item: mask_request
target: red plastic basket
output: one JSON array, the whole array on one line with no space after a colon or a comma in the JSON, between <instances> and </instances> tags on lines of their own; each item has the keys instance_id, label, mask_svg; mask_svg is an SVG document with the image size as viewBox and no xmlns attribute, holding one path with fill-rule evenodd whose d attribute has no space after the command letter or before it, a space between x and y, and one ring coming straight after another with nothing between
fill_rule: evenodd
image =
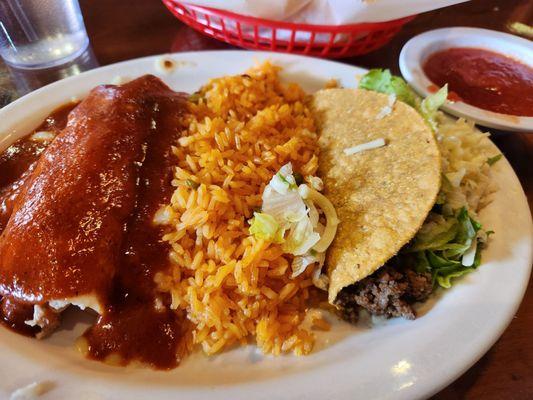
<instances>
[{"instance_id":1,"label":"red plastic basket","mask_svg":"<svg viewBox=\"0 0 533 400\"><path fill-rule=\"evenodd\" d=\"M365 23L335 26L303 24L269 20L237 14L232 12L189 4L175 0L162 0L169 10L179 19L196 30L209 36L236 46L251 49L276 51L332 58L339 58L365 54L381 47L390 41L394 35L398 33L404 24L413 19L415 15L395 20L375 23Z\"/></svg>"}]
</instances>

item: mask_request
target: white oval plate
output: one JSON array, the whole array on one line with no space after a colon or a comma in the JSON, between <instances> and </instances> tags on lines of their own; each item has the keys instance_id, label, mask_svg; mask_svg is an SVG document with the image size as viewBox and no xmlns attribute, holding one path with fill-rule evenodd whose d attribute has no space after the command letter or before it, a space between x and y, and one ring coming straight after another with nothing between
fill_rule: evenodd
<instances>
[{"instance_id":1,"label":"white oval plate","mask_svg":"<svg viewBox=\"0 0 533 400\"><path fill-rule=\"evenodd\" d=\"M409 40L404 46L400 54L399 64L402 75L407 81L420 95L425 96L430 94L429 87L433 84L423 71L423 65L428 56L434 52L454 47L472 47L481 48L499 53L513 58L533 67L533 42L513 35L485 29L458 27L453 27L434 30L423 33ZM523 117L498 113L482 109L465 103L461 101L447 103L441 108L455 116L468 118L483 126L505 130L529 132L533 132L533 117Z\"/></svg>"},{"instance_id":2,"label":"white oval plate","mask_svg":"<svg viewBox=\"0 0 533 400\"><path fill-rule=\"evenodd\" d=\"M73 348L73 340L87 327L87 322L68 318L62 329L47 340L40 341L20 336L0 327L0 398L4 399L14 390L35 381L50 381L54 387L41 399L117 399L252 399L415 399L429 396L454 380L484 354L503 332L513 316L522 298L530 274L532 231L530 211L518 180L507 161L502 160L494 166L495 179L501 187L494 201L481 215L482 222L496 232L484 257L483 265L425 307L422 317L414 321L394 320L383 322L362 321L357 328L335 320L332 331L320 335L316 350L309 356L262 357L253 346L232 350L211 359L197 353L188 358L176 370L164 372L132 367L118 368L83 359ZM100 68L50 85L23 97L0 111L1 130L0 150L33 128L55 107L75 96L81 97L97 84L110 83L118 75L131 78L147 73L159 75L175 90L194 91L212 77L243 72L258 60L270 59L284 68L283 77L301 83L309 92L322 88L326 80L337 77L343 86L354 87L357 76L364 73L362 69L334 62L281 54L238 51L173 54L169 56L180 64L172 74L161 75L155 67L156 57L143 58Z\"/></svg>"}]
</instances>

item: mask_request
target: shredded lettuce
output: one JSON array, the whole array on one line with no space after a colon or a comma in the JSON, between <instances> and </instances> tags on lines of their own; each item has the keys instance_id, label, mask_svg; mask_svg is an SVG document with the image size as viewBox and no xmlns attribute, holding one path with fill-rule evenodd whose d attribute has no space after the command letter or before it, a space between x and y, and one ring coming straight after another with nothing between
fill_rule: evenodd
<instances>
[{"instance_id":1,"label":"shredded lettuce","mask_svg":"<svg viewBox=\"0 0 533 400\"><path fill-rule=\"evenodd\" d=\"M333 239L338 223L337 216L332 204L327 198L314 189L302 183L298 187L296 183L304 181L304 177L297 173L293 172L291 162L282 167L272 178L263 191L261 212L254 212L254 216L250 223L249 233L257 238L280 244L284 252L295 256L292 263L293 277L300 275L311 265L315 264L313 271L313 283L318 287L325 290L327 286L327 278L321 271L325 258L325 251ZM317 177L307 176L307 180L314 181L317 187L323 182ZM320 222L319 208L326 218L326 226Z\"/></svg>"},{"instance_id":2,"label":"shredded lettuce","mask_svg":"<svg viewBox=\"0 0 533 400\"><path fill-rule=\"evenodd\" d=\"M310 250L311 250L320 239L320 235L314 231L314 228L309 218L304 218L292 225L282 244L282 248L284 252L298 256L306 254Z\"/></svg>"},{"instance_id":3,"label":"shredded lettuce","mask_svg":"<svg viewBox=\"0 0 533 400\"><path fill-rule=\"evenodd\" d=\"M410 251L414 251L435 250L448 243L456 237L458 230L458 223L456 218L448 218L438 222L439 223L429 223L423 226L416 236Z\"/></svg>"},{"instance_id":4,"label":"shredded lettuce","mask_svg":"<svg viewBox=\"0 0 533 400\"><path fill-rule=\"evenodd\" d=\"M293 177L292 165L289 163L282 167L273 177L269 183L270 187L280 194L286 194L292 189L296 189L297 187L294 176Z\"/></svg>"},{"instance_id":5,"label":"shredded lettuce","mask_svg":"<svg viewBox=\"0 0 533 400\"><path fill-rule=\"evenodd\" d=\"M438 109L444 104L447 98L448 94L447 84L446 84L436 92L428 96L423 100L421 101L420 105L417 109L431 128L435 131L437 130L437 125L436 118Z\"/></svg>"},{"instance_id":6,"label":"shredded lettuce","mask_svg":"<svg viewBox=\"0 0 533 400\"><path fill-rule=\"evenodd\" d=\"M432 274L435 283L447 289L451 286L451 280L470 272L479 266L481 246L478 245L478 234L482 228L481 224L472 218L465 207L451 215L430 215L430 219L417 234L412 244L405 249L405 253L413 253L416 261L415 269L419 272L428 272Z\"/></svg>"},{"instance_id":7,"label":"shredded lettuce","mask_svg":"<svg viewBox=\"0 0 533 400\"><path fill-rule=\"evenodd\" d=\"M262 212L272 216L282 225L284 225L297 222L306 217L307 213L306 206L297 190L290 190L283 194L280 193L275 190L274 191L270 185L265 188L263 195L263 199Z\"/></svg>"},{"instance_id":8,"label":"shredded lettuce","mask_svg":"<svg viewBox=\"0 0 533 400\"><path fill-rule=\"evenodd\" d=\"M414 107L417 105L417 96L405 80L400 77L392 75L389 69L372 69L359 80L359 87L365 89L387 94L395 94L396 98Z\"/></svg>"},{"instance_id":9,"label":"shredded lettuce","mask_svg":"<svg viewBox=\"0 0 533 400\"><path fill-rule=\"evenodd\" d=\"M390 70L386 69L372 69L359 80L359 87L365 89L387 94L395 94L398 99L411 106L417 110L422 116L430 127L435 131L437 128L436 118L438 109L443 105L447 98L448 90L446 85L433 94L421 101L419 97L403 78L391 74Z\"/></svg>"},{"instance_id":10,"label":"shredded lettuce","mask_svg":"<svg viewBox=\"0 0 533 400\"><path fill-rule=\"evenodd\" d=\"M277 172L265 188L262 197L262 213L254 213L254 217L250 222L250 234L258 238L282 244L283 252L297 256L304 256L316 245L321 241L321 234L324 229L319 220L319 214L313 202L305 200L296 184L296 180L291 163L287 163Z\"/></svg>"},{"instance_id":11,"label":"shredded lettuce","mask_svg":"<svg viewBox=\"0 0 533 400\"><path fill-rule=\"evenodd\" d=\"M280 226L274 217L266 213L254 212L254 216L250 222L250 229L249 227L250 234L254 235L256 238L265 240L277 243L281 242L283 238L282 236L283 232Z\"/></svg>"}]
</instances>

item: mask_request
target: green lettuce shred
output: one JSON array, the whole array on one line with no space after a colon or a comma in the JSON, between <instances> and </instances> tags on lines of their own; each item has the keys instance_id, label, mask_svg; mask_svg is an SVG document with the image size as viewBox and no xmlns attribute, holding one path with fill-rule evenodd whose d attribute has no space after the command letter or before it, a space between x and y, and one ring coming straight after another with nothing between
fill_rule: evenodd
<instances>
[{"instance_id":1,"label":"green lettuce shred","mask_svg":"<svg viewBox=\"0 0 533 400\"><path fill-rule=\"evenodd\" d=\"M250 234L256 237L256 238L265 240L276 243L281 243L283 240L283 232L278 223L274 217L268 214L259 212L254 212L254 216L251 221L249 230Z\"/></svg>"},{"instance_id":2,"label":"green lettuce shred","mask_svg":"<svg viewBox=\"0 0 533 400\"><path fill-rule=\"evenodd\" d=\"M481 246L477 245L473 264L469 266L463 264L463 257L477 239L478 232L482 229L481 224L472 218L464 206L452 215L437 218L439 222L426 224L415 237L411 245L405 249L405 253L413 253L415 260L415 270L420 273L427 272L432 274L434 284L448 289L451 285L453 279L464 275L474 270L480 265Z\"/></svg>"},{"instance_id":3,"label":"green lettuce shred","mask_svg":"<svg viewBox=\"0 0 533 400\"><path fill-rule=\"evenodd\" d=\"M491 157L487 158L487 164L490 166L494 165L496 162L500 160L503 156L502 154L498 154L498 155Z\"/></svg>"},{"instance_id":4,"label":"green lettuce shred","mask_svg":"<svg viewBox=\"0 0 533 400\"><path fill-rule=\"evenodd\" d=\"M414 107L417 107L418 97L415 93L403 78L391 74L390 70L386 69L372 69L359 80L359 87L365 89L387 94L395 94L398 99Z\"/></svg>"},{"instance_id":5,"label":"green lettuce shred","mask_svg":"<svg viewBox=\"0 0 533 400\"><path fill-rule=\"evenodd\" d=\"M447 98L448 93L447 84L441 88L436 92L432 94L421 101L419 97L403 78L391 74L390 70L386 69L372 69L359 80L359 87L363 89L371 90L387 94L395 94L397 99L415 108L422 116L430 127L435 131L437 128L436 118L438 109L443 105Z\"/></svg>"},{"instance_id":6,"label":"green lettuce shred","mask_svg":"<svg viewBox=\"0 0 533 400\"><path fill-rule=\"evenodd\" d=\"M275 175L285 184L286 184L289 189L296 189L297 187L297 185L293 183L290 182L284 175L279 172Z\"/></svg>"},{"instance_id":7,"label":"green lettuce shred","mask_svg":"<svg viewBox=\"0 0 533 400\"><path fill-rule=\"evenodd\" d=\"M448 94L447 84L446 84L436 92L428 96L423 100L421 101L420 105L417 109L423 117L428 125L435 131L437 130L437 123L436 118L438 109L444 104L447 98Z\"/></svg>"}]
</instances>

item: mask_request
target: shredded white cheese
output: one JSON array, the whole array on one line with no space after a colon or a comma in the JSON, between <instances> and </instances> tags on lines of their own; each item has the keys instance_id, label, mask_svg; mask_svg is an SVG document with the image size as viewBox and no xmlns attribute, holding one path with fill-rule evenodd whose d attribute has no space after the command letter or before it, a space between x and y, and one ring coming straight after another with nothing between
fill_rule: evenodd
<instances>
[{"instance_id":1,"label":"shredded white cheese","mask_svg":"<svg viewBox=\"0 0 533 400\"><path fill-rule=\"evenodd\" d=\"M153 223L156 225L163 225L170 224L174 217L174 214L171 207L167 206L162 206L155 214L153 219Z\"/></svg>"},{"instance_id":2,"label":"shredded white cheese","mask_svg":"<svg viewBox=\"0 0 533 400\"><path fill-rule=\"evenodd\" d=\"M381 119L388 115L392 113L393 108L394 104L396 101L396 95L391 93L388 97L388 104L382 108L378 114L376 115L376 119Z\"/></svg>"},{"instance_id":3,"label":"shredded white cheese","mask_svg":"<svg viewBox=\"0 0 533 400\"><path fill-rule=\"evenodd\" d=\"M457 171L453 172L449 172L445 174L446 177L454 188L459 188L464 177L466 173L466 169L465 168L461 168Z\"/></svg>"},{"instance_id":4,"label":"shredded white cheese","mask_svg":"<svg viewBox=\"0 0 533 400\"><path fill-rule=\"evenodd\" d=\"M30 140L40 142L48 142L52 141L55 137L55 135L53 132L45 131L38 131L33 134L30 138Z\"/></svg>"},{"instance_id":5,"label":"shredded white cheese","mask_svg":"<svg viewBox=\"0 0 533 400\"><path fill-rule=\"evenodd\" d=\"M18 389L13 392L10 397L10 400L32 400L37 398L52 389L52 384L49 382L34 382L26 386Z\"/></svg>"},{"instance_id":6,"label":"shredded white cheese","mask_svg":"<svg viewBox=\"0 0 533 400\"><path fill-rule=\"evenodd\" d=\"M344 148L344 153L347 155L352 155L363 151L377 148L385 146L386 144L385 140L382 138L381 138L365 143L361 144L348 148Z\"/></svg>"},{"instance_id":7,"label":"shredded white cheese","mask_svg":"<svg viewBox=\"0 0 533 400\"><path fill-rule=\"evenodd\" d=\"M48 304L52 308L60 312L67 308L70 305L76 306L82 310L88 308L93 310L99 314L103 314L103 308L99 301L94 294L90 293L91 294L81 295L76 297L61 299L50 300Z\"/></svg>"},{"instance_id":8,"label":"shredded white cheese","mask_svg":"<svg viewBox=\"0 0 533 400\"><path fill-rule=\"evenodd\" d=\"M41 306L37 304L35 305L34 306L33 319L31 320L25 320L24 323L32 327L37 326L41 326L40 322L45 316L45 312L42 306Z\"/></svg>"}]
</instances>

